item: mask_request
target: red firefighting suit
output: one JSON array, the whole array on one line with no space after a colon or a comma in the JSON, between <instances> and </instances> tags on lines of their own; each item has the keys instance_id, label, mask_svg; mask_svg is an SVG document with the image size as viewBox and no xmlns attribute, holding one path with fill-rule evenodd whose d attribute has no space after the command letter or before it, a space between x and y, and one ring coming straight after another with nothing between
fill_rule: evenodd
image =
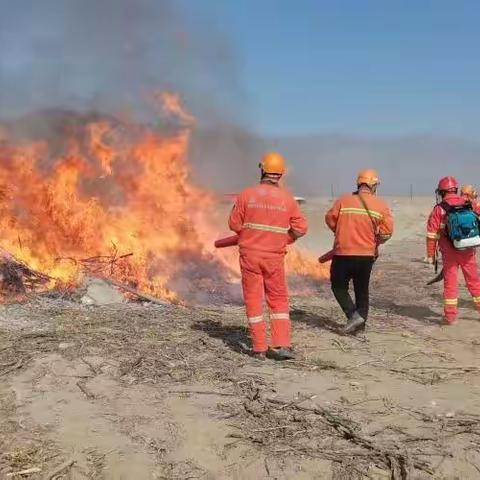
<instances>
[{"instance_id":1,"label":"red firefighting suit","mask_svg":"<svg viewBox=\"0 0 480 480\"><path fill-rule=\"evenodd\" d=\"M240 263L244 298L254 352L265 352L268 347L266 333L266 326L263 316L263 299L265 295L270 314L271 338L272 347L290 347L291 343L288 293L284 268L284 258L291 229L299 237L305 234L307 230L306 221L293 196L279 185L263 182L241 192L237 198L229 219L229 228L239 235Z\"/></svg>"},{"instance_id":2,"label":"red firefighting suit","mask_svg":"<svg viewBox=\"0 0 480 480\"><path fill-rule=\"evenodd\" d=\"M474 304L477 310L480 311L480 278L477 266L475 249L456 250L445 232L447 216L446 212L440 204L437 204L430 215L427 226L427 257L432 258L436 257L437 242L441 253L443 261L444 281L444 312L445 320L450 323L455 322L458 312L458 269L461 268L464 276L467 287L473 298ZM454 193L448 193L442 200L453 206L464 204L466 200ZM477 214L480 213L477 206L475 210Z\"/></svg>"}]
</instances>

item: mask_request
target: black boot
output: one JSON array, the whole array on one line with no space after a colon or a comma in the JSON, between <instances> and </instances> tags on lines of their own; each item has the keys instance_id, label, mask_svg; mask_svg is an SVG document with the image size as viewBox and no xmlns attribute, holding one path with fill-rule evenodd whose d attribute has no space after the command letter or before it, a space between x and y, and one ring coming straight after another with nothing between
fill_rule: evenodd
<instances>
[{"instance_id":1,"label":"black boot","mask_svg":"<svg viewBox=\"0 0 480 480\"><path fill-rule=\"evenodd\" d=\"M267 357L278 361L290 360L295 358L295 356L291 348L287 347L280 347L276 348L272 348L267 351Z\"/></svg>"},{"instance_id":2,"label":"black boot","mask_svg":"<svg viewBox=\"0 0 480 480\"><path fill-rule=\"evenodd\" d=\"M363 331L365 328L365 319L364 319L360 316L358 312L354 312L344 328L343 327L342 333L346 335L353 335L360 331Z\"/></svg>"}]
</instances>

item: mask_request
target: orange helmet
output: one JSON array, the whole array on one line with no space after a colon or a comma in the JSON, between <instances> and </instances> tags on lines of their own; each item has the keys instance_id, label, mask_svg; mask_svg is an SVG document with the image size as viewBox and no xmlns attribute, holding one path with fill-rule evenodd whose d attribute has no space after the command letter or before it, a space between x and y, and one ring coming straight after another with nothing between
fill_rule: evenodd
<instances>
[{"instance_id":1,"label":"orange helmet","mask_svg":"<svg viewBox=\"0 0 480 480\"><path fill-rule=\"evenodd\" d=\"M461 187L461 195L466 196L473 199L477 198L477 193L473 185L465 185Z\"/></svg>"},{"instance_id":2,"label":"orange helmet","mask_svg":"<svg viewBox=\"0 0 480 480\"><path fill-rule=\"evenodd\" d=\"M267 152L263 157L261 162L258 166L266 173L283 175L286 170L285 161L284 157L280 154L276 152Z\"/></svg>"},{"instance_id":3,"label":"orange helmet","mask_svg":"<svg viewBox=\"0 0 480 480\"><path fill-rule=\"evenodd\" d=\"M368 185L369 187L373 187L379 184L379 180L377 171L373 169L367 169L360 171L357 177L357 186L364 184Z\"/></svg>"}]
</instances>

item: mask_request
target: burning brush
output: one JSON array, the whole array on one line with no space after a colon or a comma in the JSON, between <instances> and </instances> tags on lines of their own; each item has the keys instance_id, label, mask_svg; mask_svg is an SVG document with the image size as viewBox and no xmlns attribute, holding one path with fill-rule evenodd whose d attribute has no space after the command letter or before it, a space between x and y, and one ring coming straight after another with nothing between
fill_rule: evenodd
<instances>
[{"instance_id":1,"label":"burning brush","mask_svg":"<svg viewBox=\"0 0 480 480\"><path fill-rule=\"evenodd\" d=\"M51 288L57 285L75 287L85 274L106 278L138 293L171 301L196 299L197 292L207 283L208 294L221 289L238 276L237 259L232 255L216 253L210 242L216 231L211 212L215 209L215 195L207 189L196 185L191 178L188 154L194 119L184 110L178 97L173 94L160 95L162 115L160 125L139 124L96 113L83 114L67 111L47 111L25 117L12 124L4 124L0 137L0 191L5 187L6 193L0 200L0 215L1 245L14 256L4 258L1 273L4 290L25 291ZM322 276L317 261L292 252L289 256L292 267L290 271ZM112 254L112 243L127 255L119 255L115 248Z\"/></svg>"},{"instance_id":2,"label":"burning brush","mask_svg":"<svg viewBox=\"0 0 480 480\"><path fill-rule=\"evenodd\" d=\"M6 298L25 295L31 292L37 292L46 289L53 279L47 275L29 268L26 264L20 261L4 250L0 248L0 295Z\"/></svg>"}]
</instances>

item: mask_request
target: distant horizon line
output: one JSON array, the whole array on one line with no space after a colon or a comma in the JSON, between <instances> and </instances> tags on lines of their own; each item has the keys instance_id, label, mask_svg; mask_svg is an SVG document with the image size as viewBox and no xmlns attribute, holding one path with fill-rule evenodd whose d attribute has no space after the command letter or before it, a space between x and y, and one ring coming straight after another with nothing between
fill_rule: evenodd
<instances>
[{"instance_id":1,"label":"distant horizon line","mask_svg":"<svg viewBox=\"0 0 480 480\"><path fill-rule=\"evenodd\" d=\"M363 133L344 131L335 131L331 130L301 133L271 132L253 128L240 122L229 121L228 117L213 122L202 120L202 116L193 114L197 121L196 126L191 131L196 132L209 132L213 130L220 131L237 128L263 142L270 142L274 149L276 142L291 141L311 140L317 138L326 138L353 141L399 141L409 139L427 139L465 142L480 145L480 140L474 135L463 135L455 133L428 130L397 133ZM56 105L58 106L42 107L20 111L16 113L8 112L0 114L0 123L9 123L18 121L33 115L50 114L54 112L63 113L75 113L87 116L97 114L114 117L120 119L126 117L120 112L115 112L105 109L88 106ZM133 114L132 120L148 125L153 122L144 119L136 119Z\"/></svg>"}]
</instances>

